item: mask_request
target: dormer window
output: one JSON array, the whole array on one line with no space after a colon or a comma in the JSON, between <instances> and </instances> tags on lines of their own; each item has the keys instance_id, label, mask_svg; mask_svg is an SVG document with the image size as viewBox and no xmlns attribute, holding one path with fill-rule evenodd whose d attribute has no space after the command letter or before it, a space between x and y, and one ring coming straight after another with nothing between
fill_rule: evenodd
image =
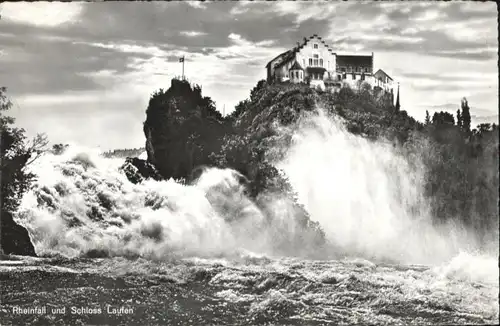
<instances>
[{"instance_id":1,"label":"dormer window","mask_svg":"<svg viewBox=\"0 0 500 326\"><path fill-rule=\"evenodd\" d=\"M314 45L313 43L313 48L316 49L318 49L318 45L316 42Z\"/></svg>"}]
</instances>

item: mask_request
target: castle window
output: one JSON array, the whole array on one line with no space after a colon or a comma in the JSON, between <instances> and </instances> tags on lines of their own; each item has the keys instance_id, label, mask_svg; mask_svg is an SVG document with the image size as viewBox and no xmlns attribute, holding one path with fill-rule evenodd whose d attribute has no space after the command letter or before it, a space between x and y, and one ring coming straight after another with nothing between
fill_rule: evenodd
<instances>
[{"instance_id":1,"label":"castle window","mask_svg":"<svg viewBox=\"0 0 500 326\"><path fill-rule=\"evenodd\" d=\"M323 59L320 59L320 66L323 67Z\"/></svg>"},{"instance_id":2,"label":"castle window","mask_svg":"<svg viewBox=\"0 0 500 326\"><path fill-rule=\"evenodd\" d=\"M361 68L360 67L356 67L356 72L361 72Z\"/></svg>"},{"instance_id":3,"label":"castle window","mask_svg":"<svg viewBox=\"0 0 500 326\"><path fill-rule=\"evenodd\" d=\"M318 59L314 59L314 66L318 66Z\"/></svg>"},{"instance_id":4,"label":"castle window","mask_svg":"<svg viewBox=\"0 0 500 326\"><path fill-rule=\"evenodd\" d=\"M367 73L369 72L369 68L365 68L364 70L366 74Z\"/></svg>"},{"instance_id":5,"label":"castle window","mask_svg":"<svg viewBox=\"0 0 500 326\"><path fill-rule=\"evenodd\" d=\"M316 42L313 46L314 49L318 49L318 45Z\"/></svg>"},{"instance_id":6,"label":"castle window","mask_svg":"<svg viewBox=\"0 0 500 326\"><path fill-rule=\"evenodd\" d=\"M309 66L312 66L313 62L312 58L309 58Z\"/></svg>"},{"instance_id":7,"label":"castle window","mask_svg":"<svg viewBox=\"0 0 500 326\"><path fill-rule=\"evenodd\" d=\"M342 76L342 80L343 78L345 81L346 77L346 73L344 72Z\"/></svg>"}]
</instances>

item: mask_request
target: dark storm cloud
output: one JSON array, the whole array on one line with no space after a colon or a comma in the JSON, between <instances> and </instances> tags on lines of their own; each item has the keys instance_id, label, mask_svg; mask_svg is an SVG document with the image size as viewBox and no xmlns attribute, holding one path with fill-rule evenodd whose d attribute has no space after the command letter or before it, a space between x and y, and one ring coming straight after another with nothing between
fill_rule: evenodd
<instances>
[{"instance_id":1,"label":"dark storm cloud","mask_svg":"<svg viewBox=\"0 0 500 326\"><path fill-rule=\"evenodd\" d=\"M352 37L346 37L338 39L333 42L334 47L338 47L343 50L357 48L361 51L392 51L418 53L424 55L462 59L475 60L491 60L497 56L497 52L492 49L484 49L490 45L483 41L475 40L457 40L451 37L444 32L438 31L419 31L409 36L404 36L397 34L383 34L384 37L362 40Z\"/></svg>"},{"instance_id":2,"label":"dark storm cloud","mask_svg":"<svg viewBox=\"0 0 500 326\"><path fill-rule=\"evenodd\" d=\"M134 70L129 64L132 58L148 59L152 56L142 53L125 53L118 50L104 48L88 44L76 43L62 39L46 39L34 36L14 37L4 34L0 34L0 43L8 56L0 56L0 76L8 76L7 84L10 93L19 94L25 93L40 94L49 94L58 92L62 90L75 91L80 91L102 89L104 86L95 81L89 74L105 70L118 74L128 73Z\"/></svg>"},{"instance_id":3,"label":"dark storm cloud","mask_svg":"<svg viewBox=\"0 0 500 326\"><path fill-rule=\"evenodd\" d=\"M474 8L467 8L468 3L435 3L438 7L434 6L430 3L411 3L407 2L399 6L392 6L395 2L373 2L369 3L354 3L348 6L340 6L339 17L352 16L351 25L365 24L364 28L355 27L351 28L340 18L338 25L341 29L347 26L347 35L340 35L333 40L333 45L341 51L354 51L353 49L370 52L375 51L379 52L390 51L418 53L431 56L473 60L490 60L496 57L496 51L491 49L483 49L489 47L497 47L496 35L485 38L484 36L472 38L467 36L457 37L450 36L450 32L458 31L462 28L472 30L476 27L490 26L496 29L496 12L479 4ZM386 22L373 27L368 23L382 19ZM425 14L438 14L437 18L426 18ZM350 34L354 32L362 33L363 39Z\"/></svg>"}]
</instances>

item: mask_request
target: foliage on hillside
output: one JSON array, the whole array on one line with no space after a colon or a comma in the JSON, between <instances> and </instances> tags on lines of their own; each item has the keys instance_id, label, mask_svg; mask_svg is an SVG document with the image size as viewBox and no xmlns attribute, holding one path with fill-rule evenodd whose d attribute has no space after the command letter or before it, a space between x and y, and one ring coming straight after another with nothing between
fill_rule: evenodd
<instances>
[{"instance_id":1,"label":"foliage on hillside","mask_svg":"<svg viewBox=\"0 0 500 326\"><path fill-rule=\"evenodd\" d=\"M13 118L5 115L4 112L10 109L12 104L6 97L6 89L0 86L0 171L1 175L0 204L0 210L1 224L0 229L1 244L0 248L5 254L36 255L28 233L26 229L15 222L12 214L15 212L19 205L22 196L29 188L32 183L35 179L34 175L25 171L25 167L36 159L42 152L47 144L47 140L43 135L39 135L31 141L27 141L24 129L17 128L13 126L14 122Z\"/></svg>"}]
</instances>

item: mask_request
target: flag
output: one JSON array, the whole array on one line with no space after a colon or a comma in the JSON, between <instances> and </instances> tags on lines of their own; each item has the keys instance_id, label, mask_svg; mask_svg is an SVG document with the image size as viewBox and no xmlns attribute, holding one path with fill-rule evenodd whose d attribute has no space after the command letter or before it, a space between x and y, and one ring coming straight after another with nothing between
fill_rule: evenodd
<instances>
[{"instance_id":1,"label":"flag","mask_svg":"<svg viewBox=\"0 0 500 326\"><path fill-rule=\"evenodd\" d=\"M184 62L184 57L180 58L179 57L179 62Z\"/></svg>"}]
</instances>

